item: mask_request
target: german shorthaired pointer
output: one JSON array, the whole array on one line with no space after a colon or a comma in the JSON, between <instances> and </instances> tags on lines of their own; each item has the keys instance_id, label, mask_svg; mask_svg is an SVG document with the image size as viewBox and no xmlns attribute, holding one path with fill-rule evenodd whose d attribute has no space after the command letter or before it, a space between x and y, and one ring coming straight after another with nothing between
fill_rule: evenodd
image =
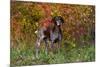
<instances>
[{"instance_id":1,"label":"german shorthaired pointer","mask_svg":"<svg viewBox=\"0 0 100 67\"><path fill-rule=\"evenodd\" d=\"M60 16L57 16L53 17L51 20L49 19L44 20L47 22L42 22L44 23L41 28L37 30L37 39L35 47L36 45L36 57L38 57L39 50L40 44L43 40L45 43L45 49L47 55L48 49L48 44L49 46L48 41L50 41L50 45L52 49L55 42L56 43L57 41L58 45L58 48L60 48L62 37L62 33L61 26L64 22L63 18ZM49 21L47 21L47 20L48 20Z\"/></svg>"}]
</instances>

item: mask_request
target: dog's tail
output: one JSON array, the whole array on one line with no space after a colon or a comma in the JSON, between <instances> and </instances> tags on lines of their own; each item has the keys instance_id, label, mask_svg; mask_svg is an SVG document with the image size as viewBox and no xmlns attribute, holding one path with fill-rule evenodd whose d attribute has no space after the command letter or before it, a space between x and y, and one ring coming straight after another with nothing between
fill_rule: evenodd
<instances>
[{"instance_id":1,"label":"dog's tail","mask_svg":"<svg viewBox=\"0 0 100 67\"><path fill-rule=\"evenodd\" d=\"M38 32L38 30L37 30L33 33L37 34Z\"/></svg>"},{"instance_id":2,"label":"dog's tail","mask_svg":"<svg viewBox=\"0 0 100 67\"><path fill-rule=\"evenodd\" d=\"M40 30L35 30L34 32L36 36L37 37L38 37L39 31Z\"/></svg>"}]
</instances>

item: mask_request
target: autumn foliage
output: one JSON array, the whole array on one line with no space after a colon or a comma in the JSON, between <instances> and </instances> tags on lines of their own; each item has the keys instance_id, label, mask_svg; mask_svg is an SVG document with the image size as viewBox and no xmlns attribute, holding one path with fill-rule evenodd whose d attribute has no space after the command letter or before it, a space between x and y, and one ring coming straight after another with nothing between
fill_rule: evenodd
<instances>
[{"instance_id":1,"label":"autumn foliage","mask_svg":"<svg viewBox=\"0 0 100 67\"><path fill-rule=\"evenodd\" d=\"M42 3L35 3L27 2L29 3L23 2L13 2L11 5L11 40L13 41L10 41L15 43L20 41L29 42L29 43L34 42L35 38L35 33L34 33L41 25L42 21L46 20L46 18L50 18L51 20L51 17L55 16L59 16L59 15L63 17L64 19L63 30L64 39L67 41L74 42L74 43L78 42L82 43L80 42L85 42L90 41L91 37L95 35L91 35L91 32L94 32L95 24L95 11L94 6L86 5L74 5L58 4L54 4L46 3L48 4Z\"/></svg>"}]
</instances>

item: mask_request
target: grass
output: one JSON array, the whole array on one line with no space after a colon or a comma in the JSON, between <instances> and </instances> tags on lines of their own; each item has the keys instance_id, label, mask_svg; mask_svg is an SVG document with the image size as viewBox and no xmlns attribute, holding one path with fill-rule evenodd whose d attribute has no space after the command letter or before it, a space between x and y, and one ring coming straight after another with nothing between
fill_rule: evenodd
<instances>
[{"instance_id":1,"label":"grass","mask_svg":"<svg viewBox=\"0 0 100 67\"><path fill-rule=\"evenodd\" d=\"M15 49L11 48L11 65L12 67L15 66L29 65L33 65L48 64L52 64L67 63L82 62L86 62L95 61L95 46L93 45L83 45L85 46L75 47L70 48L68 47L62 47L60 52L56 53L58 52L53 53L55 52L49 52L48 56L47 54L46 56L45 51L44 49L41 49L41 52L39 54L39 58L37 58L39 59L35 58L35 54L34 49L33 47L26 47L28 48L25 47L21 48L17 49L19 48Z\"/></svg>"}]
</instances>

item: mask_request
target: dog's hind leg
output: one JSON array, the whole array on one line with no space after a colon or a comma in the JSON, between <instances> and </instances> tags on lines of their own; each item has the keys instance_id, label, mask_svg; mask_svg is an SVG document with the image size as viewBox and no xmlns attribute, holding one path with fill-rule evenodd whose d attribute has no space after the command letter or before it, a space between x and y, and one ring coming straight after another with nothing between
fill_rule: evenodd
<instances>
[{"instance_id":1,"label":"dog's hind leg","mask_svg":"<svg viewBox=\"0 0 100 67\"><path fill-rule=\"evenodd\" d=\"M43 35L42 37L43 33L42 30L38 30L37 33L37 38L35 46L36 54L36 58L40 57L39 56L39 54L40 44L43 39Z\"/></svg>"},{"instance_id":2,"label":"dog's hind leg","mask_svg":"<svg viewBox=\"0 0 100 67\"><path fill-rule=\"evenodd\" d=\"M36 58L39 58L39 52L41 40L39 39L37 39L36 43L35 47L36 45Z\"/></svg>"},{"instance_id":3,"label":"dog's hind leg","mask_svg":"<svg viewBox=\"0 0 100 67\"><path fill-rule=\"evenodd\" d=\"M38 58L39 48L39 43L37 39L35 47L36 53L36 58Z\"/></svg>"}]
</instances>

